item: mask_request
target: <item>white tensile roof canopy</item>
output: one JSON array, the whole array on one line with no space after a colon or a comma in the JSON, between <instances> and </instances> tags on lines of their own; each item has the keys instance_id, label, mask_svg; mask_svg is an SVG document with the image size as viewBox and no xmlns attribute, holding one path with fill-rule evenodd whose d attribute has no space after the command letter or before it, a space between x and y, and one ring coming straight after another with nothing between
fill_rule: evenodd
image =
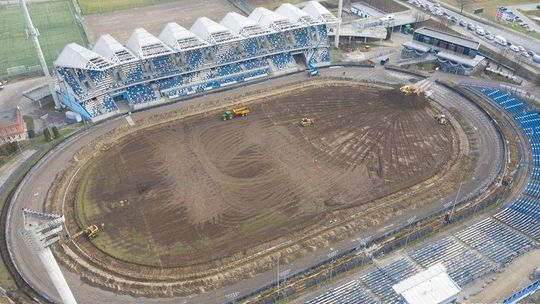
<instances>
[{"instance_id":1,"label":"white tensile roof canopy","mask_svg":"<svg viewBox=\"0 0 540 304\"><path fill-rule=\"evenodd\" d=\"M116 40L109 34L106 34L101 36L93 47L93 51L99 54L108 59L112 62L117 63L123 63L132 61L137 60L137 57L130 52L126 47L121 44Z\"/></svg>"},{"instance_id":2,"label":"white tensile roof canopy","mask_svg":"<svg viewBox=\"0 0 540 304\"><path fill-rule=\"evenodd\" d=\"M289 19L285 16L281 15L262 7L258 7L252 11L248 18L253 20L259 23L264 27L270 28L278 31L283 30L291 29L300 27L300 24L294 23Z\"/></svg>"},{"instance_id":3,"label":"white tensile roof canopy","mask_svg":"<svg viewBox=\"0 0 540 304\"><path fill-rule=\"evenodd\" d=\"M79 69L95 70L100 71L112 66L114 64L102 56L75 43L71 43L66 45L57 59L54 64L57 66Z\"/></svg>"},{"instance_id":4,"label":"white tensile roof canopy","mask_svg":"<svg viewBox=\"0 0 540 304\"><path fill-rule=\"evenodd\" d=\"M294 22L299 22L307 24L315 24L317 23L308 13L289 3L285 3L278 7L275 12L286 17L290 20Z\"/></svg>"},{"instance_id":5,"label":"white tensile roof canopy","mask_svg":"<svg viewBox=\"0 0 540 304\"><path fill-rule=\"evenodd\" d=\"M410 277L393 286L394 291L401 296L406 304L443 304L450 303L456 299L460 291L459 287L448 275L444 266L440 263L430 267L426 270Z\"/></svg>"},{"instance_id":6,"label":"white tensile roof canopy","mask_svg":"<svg viewBox=\"0 0 540 304\"><path fill-rule=\"evenodd\" d=\"M174 22L171 22L166 25L159 36L159 39L165 43L172 48L181 51L200 47L208 45L208 44L192 32Z\"/></svg>"},{"instance_id":7,"label":"white tensile roof canopy","mask_svg":"<svg viewBox=\"0 0 540 304\"><path fill-rule=\"evenodd\" d=\"M213 44L221 42L232 41L238 39L239 37L231 32L228 28L206 17L199 17L193 25L190 30L197 35L203 39Z\"/></svg>"},{"instance_id":8,"label":"white tensile roof canopy","mask_svg":"<svg viewBox=\"0 0 540 304\"><path fill-rule=\"evenodd\" d=\"M327 9L317 1L310 1L304 6L303 11L307 13L314 19L321 22L333 24L331 23L337 23L338 19Z\"/></svg>"},{"instance_id":9,"label":"white tensile roof canopy","mask_svg":"<svg viewBox=\"0 0 540 304\"><path fill-rule=\"evenodd\" d=\"M223 42L234 41L242 37L253 37L279 31L297 28L310 24L323 22L327 23L338 22L336 18L325 8L319 3L315 1L309 1L302 10L295 6L288 4L284 4L278 8L276 12L260 7L256 8L248 17L232 12L227 14L219 24L205 17L198 18L189 31L176 23L169 23L165 26L158 39L143 28L136 28L124 46L109 34L104 35L99 38L92 51L75 43L67 44L55 62L56 66L81 69L96 70L103 70L112 66L137 60L159 56L173 53L173 51L183 51Z\"/></svg>"},{"instance_id":10,"label":"white tensile roof canopy","mask_svg":"<svg viewBox=\"0 0 540 304\"><path fill-rule=\"evenodd\" d=\"M145 58L154 57L161 55L167 54L173 51L168 47L160 40L151 34L143 28L136 28L128 40L126 44L127 47L138 56L141 58Z\"/></svg>"},{"instance_id":11,"label":"white tensile roof canopy","mask_svg":"<svg viewBox=\"0 0 540 304\"><path fill-rule=\"evenodd\" d=\"M273 32L268 29L263 27L257 22L235 12L230 12L221 20L220 24L232 30L234 33L248 37L250 37L267 34Z\"/></svg>"}]
</instances>

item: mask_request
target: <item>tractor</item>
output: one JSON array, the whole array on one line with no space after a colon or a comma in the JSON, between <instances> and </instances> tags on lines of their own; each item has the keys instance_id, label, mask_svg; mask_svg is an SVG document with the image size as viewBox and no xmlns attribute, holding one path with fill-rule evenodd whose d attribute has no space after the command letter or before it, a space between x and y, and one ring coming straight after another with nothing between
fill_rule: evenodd
<instances>
[{"instance_id":1,"label":"tractor","mask_svg":"<svg viewBox=\"0 0 540 304\"><path fill-rule=\"evenodd\" d=\"M246 116L250 113L250 109L247 107L241 107L239 108L235 108L231 110L226 111L222 114L221 118L225 121L234 119L235 117Z\"/></svg>"}]
</instances>

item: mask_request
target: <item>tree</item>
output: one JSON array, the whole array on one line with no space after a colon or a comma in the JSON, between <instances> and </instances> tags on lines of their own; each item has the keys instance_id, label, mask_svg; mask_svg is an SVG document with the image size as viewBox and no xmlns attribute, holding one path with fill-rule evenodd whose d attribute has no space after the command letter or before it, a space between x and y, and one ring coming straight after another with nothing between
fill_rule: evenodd
<instances>
[{"instance_id":1,"label":"tree","mask_svg":"<svg viewBox=\"0 0 540 304\"><path fill-rule=\"evenodd\" d=\"M57 127L55 126L53 126L52 129L53 134L55 139L60 138L61 136L59 131Z\"/></svg>"},{"instance_id":2,"label":"tree","mask_svg":"<svg viewBox=\"0 0 540 304\"><path fill-rule=\"evenodd\" d=\"M464 13L463 12L464 7L468 5L470 2L470 0L458 0L456 1L460 6L460 13Z\"/></svg>"},{"instance_id":3,"label":"tree","mask_svg":"<svg viewBox=\"0 0 540 304\"><path fill-rule=\"evenodd\" d=\"M46 142L50 142L52 139L50 131L48 128L46 128L43 130L43 134Z\"/></svg>"},{"instance_id":4,"label":"tree","mask_svg":"<svg viewBox=\"0 0 540 304\"><path fill-rule=\"evenodd\" d=\"M12 154L16 153L19 149L19 145L18 142L14 141L15 142L9 142L6 146L6 150L8 154Z\"/></svg>"}]
</instances>

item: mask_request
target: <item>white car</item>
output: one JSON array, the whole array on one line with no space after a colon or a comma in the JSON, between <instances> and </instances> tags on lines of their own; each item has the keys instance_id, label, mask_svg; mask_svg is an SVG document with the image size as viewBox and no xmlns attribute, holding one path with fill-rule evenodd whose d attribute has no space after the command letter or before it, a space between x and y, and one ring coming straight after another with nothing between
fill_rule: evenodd
<instances>
[{"instance_id":1,"label":"white car","mask_svg":"<svg viewBox=\"0 0 540 304\"><path fill-rule=\"evenodd\" d=\"M526 49L522 46L517 46L519 50L519 51L524 52L525 50Z\"/></svg>"},{"instance_id":2,"label":"white car","mask_svg":"<svg viewBox=\"0 0 540 304\"><path fill-rule=\"evenodd\" d=\"M483 37L489 40L494 40L495 36L492 34L487 34L487 35Z\"/></svg>"},{"instance_id":3,"label":"white car","mask_svg":"<svg viewBox=\"0 0 540 304\"><path fill-rule=\"evenodd\" d=\"M476 31L476 34L480 36L484 36L485 34L485 32L483 28L479 27L477 27L475 33Z\"/></svg>"},{"instance_id":4,"label":"white car","mask_svg":"<svg viewBox=\"0 0 540 304\"><path fill-rule=\"evenodd\" d=\"M530 55L525 51L521 53L522 56L526 58L530 58L532 56Z\"/></svg>"},{"instance_id":5,"label":"white car","mask_svg":"<svg viewBox=\"0 0 540 304\"><path fill-rule=\"evenodd\" d=\"M514 45L510 45L510 49L515 52L519 52L520 50L518 46Z\"/></svg>"}]
</instances>

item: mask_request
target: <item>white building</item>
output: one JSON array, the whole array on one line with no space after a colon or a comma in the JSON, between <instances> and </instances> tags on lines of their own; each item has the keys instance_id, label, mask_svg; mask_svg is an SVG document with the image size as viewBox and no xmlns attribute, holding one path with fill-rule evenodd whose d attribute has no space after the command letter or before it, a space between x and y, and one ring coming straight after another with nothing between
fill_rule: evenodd
<instances>
[{"instance_id":1,"label":"white building","mask_svg":"<svg viewBox=\"0 0 540 304\"><path fill-rule=\"evenodd\" d=\"M453 303L457 300L460 288L449 276L446 271L446 268L441 264L436 264L426 270L404 280L393 286L394 291L401 297L403 303L410 304L444 304Z\"/></svg>"}]
</instances>

